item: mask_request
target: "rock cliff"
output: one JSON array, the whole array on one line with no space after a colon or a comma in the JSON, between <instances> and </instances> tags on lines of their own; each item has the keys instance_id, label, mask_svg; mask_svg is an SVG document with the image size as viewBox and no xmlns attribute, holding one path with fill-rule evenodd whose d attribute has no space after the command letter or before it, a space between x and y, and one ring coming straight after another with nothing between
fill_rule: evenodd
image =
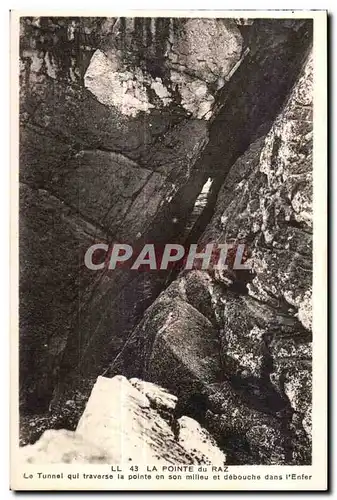
<instances>
[{"instance_id":1,"label":"rock cliff","mask_svg":"<svg viewBox=\"0 0 337 500\"><path fill-rule=\"evenodd\" d=\"M112 371L135 374L163 385L186 400L186 408L193 413L189 402L192 394L204 393L208 400L202 417L234 455L233 460L243 463L250 459L254 463L306 463L310 458L311 418L311 308L312 266L312 132L311 128L312 60L310 55L283 109L266 135L256 140L231 168L221 188L213 217L200 238L200 243L242 241L249 245L251 271L237 271L236 276L229 277L225 271L185 271L165 290L148 310L112 366Z\"/></svg>"},{"instance_id":2,"label":"rock cliff","mask_svg":"<svg viewBox=\"0 0 337 500\"><path fill-rule=\"evenodd\" d=\"M176 415L194 418L211 432L231 463L310 463L311 358L312 124L312 25L310 20L257 19L250 23L235 19L113 18L54 18L22 18L20 56L20 407L23 416L39 413L42 424L23 442L34 442L46 427L75 429L97 375L136 377L161 385L178 397ZM252 271L238 271L233 277L217 271L162 271L139 273L124 269L93 271L84 267L84 253L91 244L121 242L143 247L144 243L221 243L231 241L247 244ZM194 206L207 180L211 186L202 209L195 215ZM68 447L82 438L77 430L75 434L62 434ZM59 439L59 433L42 437L45 443Z\"/></svg>"}]
</instances>

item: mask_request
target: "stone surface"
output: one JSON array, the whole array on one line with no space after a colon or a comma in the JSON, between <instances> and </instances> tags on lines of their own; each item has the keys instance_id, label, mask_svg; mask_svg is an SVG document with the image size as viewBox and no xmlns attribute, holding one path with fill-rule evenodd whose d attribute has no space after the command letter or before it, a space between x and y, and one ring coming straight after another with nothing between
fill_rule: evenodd
<instances>
[{"instance_id":1,"label":"stone surface","mask_svg":"<svg viewBox=\"0 0 337 500\"><path fill-rule=\"evenodd\" d=\"M96 376L119 349L144 310L158 293L164 276L152 278L125 273L88 272L83 263L84 252L92 244L98 242L121 242L130 243L159 240L165 236L179 239L180 225L173 222L189 213L200 190L195 180L194 166L208 139L208 124L204 114L212 115L211 105L215 100L216 87L211 91L208 85L237 63L240 57L242 39L238 27L214 20L197 20L101 18L26 18L21 20L20 177L24 192L33 194L21 196L21 275L22 305L20 315L21 346L21 405L33 411L45 411L52 398L54 407L68 380L64 376L73 370L75 375ZM227 47L222 53L209 40L214 31L220 44ZM78 226L77 217L91 230L85 236ZM26 292L33 282L34 292L28 296ZM63 213L66 209L71 215L65 220ZM186 188L191 192L189 199L184 196Z\"/></svg>"},{"instance_id":2,"label":"stone surface","mask_svg":"<svg viewBox=\"0 0 337 500\"><path fill-rule=\"evenodd\" d=\"M193 271L185 276L181 276L166 289L146 312L143 319L137 327L110 368L111 373L136 373L147 380L152 380L178 394L188 391L197 383L211 383L217 381L221 372L220 347L218 334L211 320L199 311L193 304L193 298L199 298L193 287L205 287L205 294L210 294L207 288L208 278L199 271ZM192 288L192 300L190 301L185 291Z\"/></svg>"},{"instance_id":3,"label":"stone surface","mask_svg":"<svg viewBox=\"0 0 337 500\"><path fill-rule=\"evenodd\" d=\"M312 59L306 60L312 37L312 26L309 20L244 20L144 18L23 18L21 27L20 160L20 265L20 399L22 412L35 412L61 417L39 425L30 442L36 440L46 426L74 428L97 375L105 373L130 377L98 384L111 384L127 388L132 415L128 423L134 432L138 418L152 435L146 448L151 457L159 453L163 437L155 434L149 422L157 422L180 460L193 460L182 455L175 439L179 417L195 418L212 432L232 463L310 463L311 277ZM140 246L144 244L229 242L245 242L252 271L179 273L179 268L166 273L133 273L128 270L91 272L83 266L84 251L95 242L122 242ZM89 429L103 446L106 439L98 413L89 418L87 409L78 429ZM195 215L194 205L208 178L211 185L202 209ZM111 415L109 398L102 411L116 433L123 432ZM79 437L79 430L73 435L62 433L67 451ZM205 435L186 418L181 423L188 437L192 425L195 434ZM44 449L59 438L46 435ZM149 382L164 386L172 395L155 388ZM98 385L91 396L100 399ZM184 438L188 450L190 438Z\"/></svg>"},{"instance_id":4,"label":"stone surface","mask_svg":"<svg viewBox=\"0 0 337 500\"><path fill-rule=\"evenodd\" d=\"M84 79L85 85L97 98L103 104L116 107L122 114L134 117L141 112L149 113L152 109L168 107L179 98L182 108L195 118L208 120L212 115L212 107L215 100L214 93L224 86L226 76L239 60L242 47L242 38L240 32L234 23L212 19L160 19L150 20L141 18L121 20L117 26L117 36L113 47L105 48L106 54L98 49L92 57ZM146 61L145 67L138 63L137 68L129 68L133 61L141 51ZM118 48L119 42L129 49L129 56L125 58L125 52ZM155 46L156 56L152 54L153 47L149 46L150 39ZM215 84L213 93L207 84Z\"/></svg>"},{"instance_id":5,"label":"stone surface","mask_svg":"<svg viewBox=\"0 0 337 500\"><path fill-rule=\"evenodd\" d=\"M207 243L244 242L247 246L250 271L183 271L151 306L112 365L112 371L138 375L167 387L182 398L178 409L206 423L233 463L294 464L310 463L311 359L310 301L311 279L311 206L312 144L311 125L312 59L310 54L295 85L269 132L253 142L244 154L234 163L219 193L214 214L200 239L201 247Z\"/></svg>"},{"instance_id":6,"label":"stone surface","mask_svg":"<svg viewBox=\"0 0 337 500\"><path fill-rule=\"evenodd\" d=\"M109 460L114 462L113 457L106 455L104 451L91 442L89 442L74 432L61 429L63 430L47 430L34 445L25 446L20 449L19 459L29 464L43 465L44 464L82 464L87 463L96 464L109 463Z\"/></svg>"},{"instance_id":7,"label":"stone surface","mask_svg":"<svg viewBox=\"0 0 337 500\"><path fill-rule=\"evenodd\" d=\"M242 308L235 305L231 312L226 308L223 315L225 322L224 334L227 345L227 353L232 358L241 360L241 368L251 376L261 369L261 349L265 350L268 378L278 392L297 416L292 418L310 439L311 374L311 320L312 257L312 57L310 54L298 81L270 131L262 142L255 143L243 157L234 165L221 190L215 215L203 237L205 242L212 238L222 242L237 237L249 246L253 278L247 282L247 293L259 303L245 299L249 307L249 318L256 324L258 318L254 318L261 302L266 305L258 316L268 318L262 333L265 339L261 344L261 337L242 342L243 335L233 337L233 321L239 329L238 334L242 329ZM241 319L235 321L235 314L239 314ZM247 336L251 330L251 325L246 331ZM221 282L221 276L216 277Z\"/></svg>"},{"instance_id":8,"label":"stone surface","mask_svg":"<svg viewBox=\"0 0 337 500\"><path fill-rule=\"evenodd\" d=\"M147 397L152 405L159 410L161 409L169 411L173 411L175 409L177 402L177 397L171 394L165 389L153 383L149 382L145 382L136 378L132 378L134 379L130 379L130 383L138 390Z\"/></svg>"},{"instance_id":9,"label":"stone surface","mask_svg":"<svg viewBox=\"0 0 337 500\"><path fill-rule=\"evenodd\" d=\"M219 242L237 239L246 242L252 255L250 262L256 275L248 286L249 294L257 299L279 307L292 308L305 327L311 329L310 306L312 261L311 250L312 228L311 214L312 194L312 59L310 55L301 76L282 111L263 141L259 140L252 145L249 150L232 168L219 194L216 212L210 225L205 232L204 241L217 238Z\"/></svg>"},{"instance_id":10,"label":"stone surface","mask_svg":"<svg viewBox=\"0 0 337 500\"><path fill-rule=\"evenodd\" d=\"M48 431L34 444L20 448L20 459L28 463L95 463L136 464L145 463L153 465L162 464L206 464L223 465L227 457L221 452L208 432L197 422L187 417L183 417L176 421L174 415L176 398L163 389L153 384L136 379L129 382L124 376L117 376L111 379L99 377L93 389L84 412L75 432L62 430L56 431ZM165 419L160 414L166 409Z\"/></svg>"}]
</instances>

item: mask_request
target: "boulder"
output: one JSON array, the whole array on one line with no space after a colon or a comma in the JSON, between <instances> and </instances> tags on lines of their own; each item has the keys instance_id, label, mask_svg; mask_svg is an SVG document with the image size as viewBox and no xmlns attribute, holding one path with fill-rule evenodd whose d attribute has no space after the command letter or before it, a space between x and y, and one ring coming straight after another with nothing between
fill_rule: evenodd
<instances>
[{"instance_id":1,"label":"boulder","mask_svg":"<svg viewBox=\"0 0 337 500\"><path fill-rule=\"evenodd\" d=\"M174 417L176 398L160 387L137 379L129 381L124 376L117 376L111 379L99 377L96 382L75 432L63 430L47 430L35 444L20 448L20 459L27 463L41 464L50 463L77 463L136 464L207 464L222 465L226 460L225 454L219 450L210 434L191 418L183 417L176 421ZM165 418L159 413L166 409Z\"/></svg>"}]
</instances>

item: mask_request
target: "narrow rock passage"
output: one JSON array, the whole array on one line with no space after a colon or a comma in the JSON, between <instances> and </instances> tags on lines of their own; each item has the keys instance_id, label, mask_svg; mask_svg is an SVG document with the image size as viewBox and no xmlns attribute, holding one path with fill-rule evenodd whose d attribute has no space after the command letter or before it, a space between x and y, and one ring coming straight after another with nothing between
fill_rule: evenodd
<instances>
[{"instance_id":1,"label":"narrow rock passage","mask_svg":"<svg viewBox=\"0 0 337 500\"><path fill-rule=\"evenodd\" d=\"M179 398L178 414L199 420L212 434L230 463L305 464L311 461L311 313L312 59L312 20L264 19L253 20L184 18L26 18L22 18L21 42L20 147L20 408L22 444L34 443L46 428L75 430L98 376L136 377L163 387ZM161 248L167 243L190 244L224 243L230 241L245 243L252 270L232 273L196 270L186 272L178 265L170 270L138 272L122 268L93 271L84 266L84 254L93 243L126 243L138 250L150 242Z\"/></svg>"}]
</instances>

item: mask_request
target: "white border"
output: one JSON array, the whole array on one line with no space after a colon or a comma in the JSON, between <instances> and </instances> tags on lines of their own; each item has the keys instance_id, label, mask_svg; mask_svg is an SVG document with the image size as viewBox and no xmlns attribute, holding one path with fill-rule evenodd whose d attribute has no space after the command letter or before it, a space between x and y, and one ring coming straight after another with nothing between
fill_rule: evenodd
<instances>
[{"instance_id":1,"label":"white border","mask_svg":"<svg viewBox=\"0 0 337 500\"><path fill-rule=\"evenodd\" d=\"M326 122L325 104L326 98L326 85L318 89L316 77L315 79L315 155L319 154L319 160L320 166L319 170L315 168L314 176L315 180L314 200L315 206L320 203L320 213L315 210L314 224L315 230L314 243L315 253L319 252L323 254L323 258L318 257L318 262L314 264L316 270L314 280L316 280L316 286L322 287L323 293L325 289L326 267L325 249L326 247L326 225L321 223L325 216L325 206L326 180L325 169L321 166L326 164L326 135L324 130ZM314 380L314 408L317 404L326 409L326 392L322 391L322 387L326 387L326 340L324 337L324 329L320 328L325 324L326 314L326 301L322 300L326 294L322 294L319 299L314 302L315 319L314 326L315 334L321 332L318 347L314 349L314 366L316 366ZM320 418L317 422L321 427L321 432L320 436L315 436L314 441L318 443L316 447L314 445L314 455L322 457L321 453L325 451L326 442L324 425L320 425L322 421ZM322 57L322 48L316 45L315 49L317 53L318 58L315 63L315 67L320 72L315 71L316 76L321 80L326 71L325 63ZM265 17L293 17L293 12L267 11ZM121 11L108 12L106 11L91 11L91 15L111 15L115 14L120 15ZM229 13L230 17L243 17L243 12L231 11ZM250 11L248 17L262 17L262 12ZM321 39L324 42L325 37L322 31L320 34L315 33L316 43ZM208 15L212 17L224 15L224 11L214 11ZM89 10L78 10L75 15L89 15ZM168 15L168 11L162 11L151 12L151 15ZM24 11L24 15L35 15L33 11L29 9ZM38 15L43 15L48 12L43 9L38 9ZM185 16L192 11L184 11L177 13L178 15ZM320 122L323 127L322 132L317 134L318 125ZM63 15L74 14L74 10L61 13ZM325 467L324 461L320 460L320 464L322 471ZM307 17L316 16L320 14L310 12ZM305 17L303 12L296 12L301 18ZM242 2L239 0L234 4L240 7ZM61 8L63 3L67 4L69 3L60 1L58 3ZM206 12L202 11L201 16L206 18ZM305 2L305 7L310 7L310 2ZM55 14L60 15L60 11L54 11ZM207 2L210 8L212 2ZM299 2L293 2L292 7L296 4ZM194 7L200 3L196 1ZM143 15L150 15L143 11ZM11 316L15 324L15 317ZM315 384L317 387L317 397L316 394ZM173 7L176 2L171 2ZM142 15L138 10L137 15ZM178 3L182 6L182 1ZM281 6L286 8L286 4ZM48 14L52 14L49 9ZM255 5L262 2L256 2ZM134 11L131 15L135 15ZM323 193L322 197L319 193Z\"/></svg>"}]
</instances>

